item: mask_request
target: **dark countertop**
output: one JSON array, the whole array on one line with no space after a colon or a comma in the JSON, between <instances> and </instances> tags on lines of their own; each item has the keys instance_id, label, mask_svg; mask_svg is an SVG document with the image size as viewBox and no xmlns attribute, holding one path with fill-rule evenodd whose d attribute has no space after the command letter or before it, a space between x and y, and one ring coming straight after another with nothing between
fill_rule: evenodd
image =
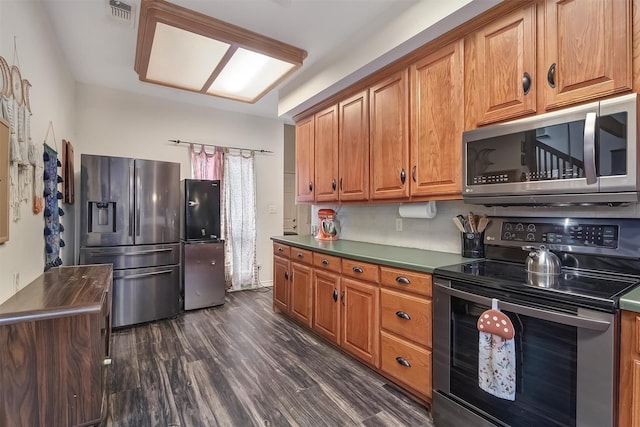
<instances>
[{"instance_id":1,"label":"dark countertop","mask_svg":"<svg viewBox=\"0 0 640 427\"><path fill-rule=\"evenodd\" d=\"M58 317L79 313L94 312L100 311L107 293L111 289L112 281L112 264L107 264L61 267L56 267L44 273L0 305L0 325L13 323L27 319L36 320Z\"/></svg>"},{"instance_id":2,"label":"dark countertop","mask_svg":"<svg viewBox=\"0 0 640 427\"><path fill-rule=\"evenodd\" d=\"M331 255L367 262L430 273L436 268L447 265L456 264L472 260L455 253L442 252L402 247L346 240L328 241L320 241L309 235L286 236L273 236L272 240L280 243Z\"/></svg>"}]
</instances>

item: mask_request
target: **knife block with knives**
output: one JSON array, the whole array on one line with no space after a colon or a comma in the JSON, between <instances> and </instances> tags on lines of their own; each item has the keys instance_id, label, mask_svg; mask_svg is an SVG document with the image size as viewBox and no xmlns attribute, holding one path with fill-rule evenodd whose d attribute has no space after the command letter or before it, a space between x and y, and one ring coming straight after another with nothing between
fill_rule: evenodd
<instances>
[{"instance_id":1,"label":"knife block with knives","mask_svg":"<svg viewBox=\"0 0 640 427\"><path fill-rule=\"evenodd\" d=\"M461 233L461 254L463 257L474 258L480 258L484 257L484 231L489 223L490 220L487 215L479 216L475 215L470 211L466 216L458 215L452 219L455 225Z\"/></svg>"}]
</instances>

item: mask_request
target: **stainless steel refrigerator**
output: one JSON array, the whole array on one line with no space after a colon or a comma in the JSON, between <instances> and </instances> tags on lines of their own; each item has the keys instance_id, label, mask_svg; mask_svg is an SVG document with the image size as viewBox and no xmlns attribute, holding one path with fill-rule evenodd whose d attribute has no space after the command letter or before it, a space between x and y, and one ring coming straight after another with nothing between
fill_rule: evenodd
<instances>
[{"instance_id":1,"label":"stainless steel refrigerator","mask_svg":"<svg viewBox=\"0 0 640 427\"><path fill-rule=\"evenodd\" d=\"M180 312L180 165L177 163L82 154L81 159L81 207L80 264L113 263L112 327L120 327L175 316Z\"/></svg>"},{"instance_id":2,"label":"stainless steel refrigerator","mask_svg":"<svg viewBox=\"0 0 640 427\"><path fill-rule=\"evenodd\" d=\"M181 189L182 213L181 227L182 249L184 309L189 310L225 304L224 254L224 243L220 238L221 229L220 212L220 180L201 180L187 179L182 181Z\"/></svg>"}]
</instances>

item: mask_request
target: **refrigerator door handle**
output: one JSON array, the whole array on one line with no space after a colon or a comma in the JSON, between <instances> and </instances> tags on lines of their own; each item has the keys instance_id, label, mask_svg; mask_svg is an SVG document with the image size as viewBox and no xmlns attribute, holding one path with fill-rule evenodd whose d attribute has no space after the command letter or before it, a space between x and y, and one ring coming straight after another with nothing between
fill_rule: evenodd
<instances>
[{"instance_id":1,"label":"refrigerator door handle","mask_svg":"<svg viewBox=\"0 0 640 427\"><path fill-rule=\"evenodd\" d=\"M134 213L133 208L135 201L134 181L135 177L134 172L134 165L132 161L129 168L129 214L128 235L132 237L134 236Z\"/></svg>"},{"instance_id":2,"label":"refrigerator door handle","mask_svg":"<svg viewBox=\"0 0 640 427\"><path fill-rule=\"evenodd\" d=\"M135 171L135 181L136 185L135 190L136 195L135 200L135 220L136 236L140 236L140 208L141 186L139 170L136 166Z\"/></svg>"},{"instance_id":3,"label":"refrigerator door handle","mask_svg":"<svg viewBox=\"0 0 640 427\"><path fill-rule=\"evenodd\" d=\"M160 271L147 273L137 274L128 275L117 278L119 279L126 280L152 276L164 274L170 274L174 271L172 270L162 270Z\"/></svg>"},{"instance_id":4,"label":"refrigerator door handle","mask_svg":"<svg viewBox=\"0 0 640 427\"><path fill-rule=\"evenodd\" d=\"M92 252L91 255L93 257L100 257L121 256L135 256L147 254L153 254L165 252L171 252L174 250L171 248L165 248L161 249L154 249L141 251L131 252Z\"/></svg>"}]
</instances>

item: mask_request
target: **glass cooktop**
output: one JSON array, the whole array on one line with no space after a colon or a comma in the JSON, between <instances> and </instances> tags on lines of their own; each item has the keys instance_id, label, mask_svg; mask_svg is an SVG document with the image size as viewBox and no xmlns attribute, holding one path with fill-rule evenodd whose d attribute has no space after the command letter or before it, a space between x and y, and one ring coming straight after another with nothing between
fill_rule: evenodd
<instances>
[{"instance_id":1,"label":"glass cooktop","mask_svg":"<svg viewBox=\"0 0 640 427\"><path fill-rule=\"evenodd\" d=\"M489 260L480 260L471 262L438 268L434 271L434 275L466 284L476 286L490 290L506 292L523 296L529 296L537 299L562 303L577 306L613 311L617 308L619 296L640 283L640 278L636 276L608 273L602 273L579 269L563 268L563 272L551 279L540 275L532 275L527 272L524 264L512 262ZM486 296L493 297L484 292Z\"/></svg>"}]
</instances>

